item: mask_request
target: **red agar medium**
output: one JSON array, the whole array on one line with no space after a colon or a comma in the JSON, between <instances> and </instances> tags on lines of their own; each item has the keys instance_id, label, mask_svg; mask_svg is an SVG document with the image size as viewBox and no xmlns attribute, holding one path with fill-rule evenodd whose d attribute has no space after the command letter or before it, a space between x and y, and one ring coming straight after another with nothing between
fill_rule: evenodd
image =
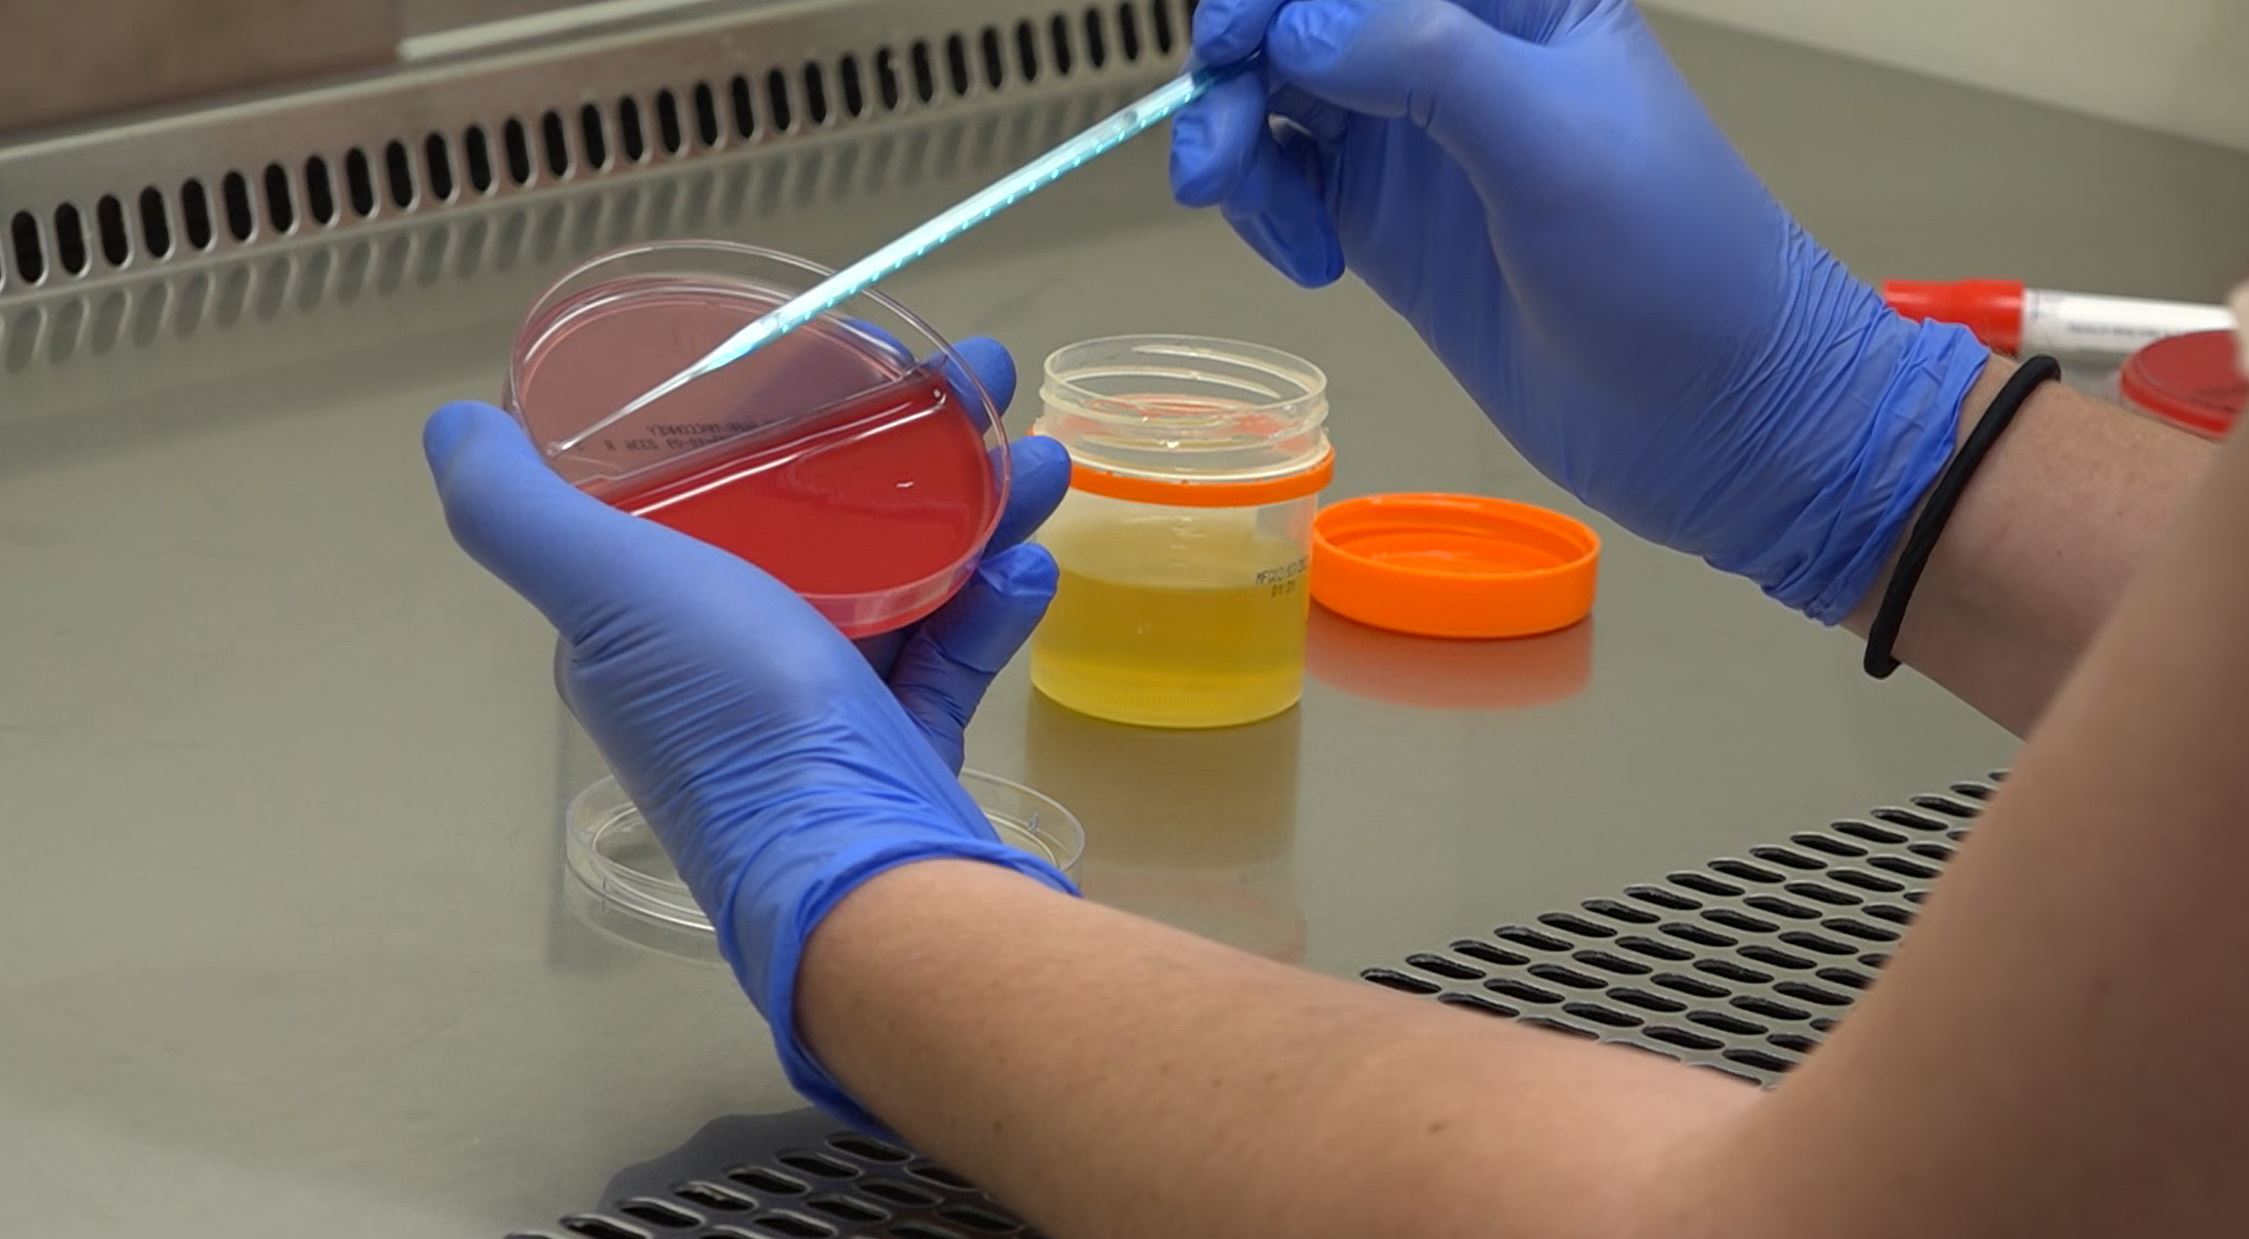
<instances>
[{"instance_id":1,"label":"red agar medium","mask_svg":"<svg viewBox=\"0 0 2249 1239\"><path fill-rule=\"evenodd\" d=\"M981 393L963 392L886 341L838 320L811 324L736 364L690 384L551 462L564 477L610 504L738 554L805 596L849 636L862 637L921 619L958 590L995 523L1004 491ZM518 362L515 410L544 449L605 416L785 299L775 291L716 281L634 278L601 285L562 302L526 333L532 343Z\"/></svg>"}]
</instances>

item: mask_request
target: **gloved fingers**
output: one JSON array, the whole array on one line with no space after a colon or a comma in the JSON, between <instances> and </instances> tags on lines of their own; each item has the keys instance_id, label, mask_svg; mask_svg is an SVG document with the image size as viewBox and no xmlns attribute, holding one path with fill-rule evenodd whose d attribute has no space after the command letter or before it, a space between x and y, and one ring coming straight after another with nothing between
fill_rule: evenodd
<instances>
[{"instance_id":1,"label":"gloved fingers","mask_svg":"<svg viewBox=\"0 0 2249 1239\"><path fill-rule=\"evenodd\" d=\"M1070 460L1067 452L1058 441L1036 436L1017 440L1009 447L1013 479L1008 501L985 551L987 560L995 558L1026 540L1048 518L1067 492L1070 478ZM867 637L856 643L875 673L887 679L892 673L903 650L918 630L909 629ZM977 578L973 577L963 592L977 588Z\"/></svg>"},{"instance_id":2,"label":"gloved fingers","mask_svg":"<svg viewBox=\"0 0 2249 1239\"><path fill-rule=\"evenodd\" d=\"M1194 9L1192 25L1192 49L1197 61L1211 65L1227 65L1248 57L1258 49L1276 12L1290 0L1205 0Z\"/></svg>"},{"instance_id":3,"label":"gloved fingers","mask_svg":"<svg viewBox=\"0 0 2249 1239\"><path fill-rule=\"evenodd\" d=\"M1323 287L1339 279L1346 269L1340 239L1320 183L1319 148L1307 134L1285 130L1269 135L1257 148L1250 172L1223 205L1224 216L1253 249L1293 281L1307 288Z\"/></svg>"},{"instance_id":4,"label":"gloved fingers","mask_svg":"<svg viewBox=\"0 0 2249 1239\"><path fill-rule=\"evenodd\" d=\"M1321 100L1294 86L1281 84L1271 89L1269 107L1272 113L1294 123L1317 141L1327 146L1345 139L1354 114L1347 109Z\"/></svg>"},{"instance_id":5,"label":"gloved fingers","mask_svg":"<svg viewBox=\"0 0 2249 1239\"><path fill-rule=\"evenodd\" d=\"M1542 78L1521 61L1531 46L1482 21L1450 0L1293 0L1276 12L1266 36L1267 69L1275 81L1355 112L1382 118L1406 119L1423 128L1465 162L1511 126L1524 124L1522 101Z\"/></svg>"},{"instance_id":6,"label":"gloved fingers","mask_svg":"<svg viewBox=\"0 0 2249 1239\"><path fill-rule=\"evenodd\" d=\"M971 337L953 346L958 356L946 355L934 360L953 392L962 398L977 424L982 425L981 401L975 396L979 389L989 397L994 410L1004 415L1012 401L1016 387L1016 370L1011 356L997 341L984 337ZM866 319L850 318L845 320L853 330L908 367L918 362L905 343L883 326Z\"/></svg>"},{"instance_id":7,"label":"gloved fingers","mask_svg":"<svg viewBox=\"0 0 2249 1239\"><path fill-rule=\"evenodd\" d=\"M871 341L880 349L902 364L911 366L917 360L910 348L891 331L877 323L863 318L849 317L843 321L857 334Z\"/></svg>"},{"instance_id":8,"label":"gloved fingers","mask_svg":"<svg viewBox=\"0 0 2249 1239\"><path fill-rule=\"evenodd\" d=\"M1294 89L1269 101L1263 73L1248 73L1222 82L1174 121L1170 168L1174 197L1185 206L1221 205L1226 218L1258 254L1300 285L1319 288L1340 278L1344 268L1340 242L1319 183L1319 161L1313 137L1341 137L1350 117L1344 110ZM1277 106L1300 129L1276 128L1272 118ZM1212 11L1207 2L1197 16Z\"/></svg>"},{"instance_id":9,"label":"gloved fingers","mask_svg":"<svg viewBox=\"0 0 2249 1239\"><path fill-rule=\"evenodd\" d=\"M1003 413L1010 407L1017 390L1017 370L1011 355L1003 344L988 337L977 336L961 340L955 345L955 349L968 371L991 399L994 408ZM958 381L962 370L947 359L948 375Z\"/></svg>"},{"instance_id":10,"label":"gloved fingers","mask_svg":"<svg viewBox=\"0 0 2249 1239\"><path fill-rule=\"evenodd\" d=\"M1267 92L1263 73L1253 71L1222 81L1173 120L1169 170L1174 199L1182 205L1199 208L1217 205L1231 197L1251 173L1260 148L1270 143Z\"/></svg>"},{"instance_id":11,"label":"gloved fingers","mask_svg":"<svg viewBox=\"0 0 2249 1239\"><path fill-rule=\"evenodd\" d=\"M921 626L906 642L888 679L893 692L944 760L957 772L963 757L963 733L992 680L1022 646L1047 611L1056 587L1059 572L1051 555L1036 545L1023 545L986 559L960 593Z\"/></svg>"},{"instance_id":12,"label":"gloved fingers","mask_svg":"<svg viewBox=\"0 0 2249 1239\"><path fill-rule=\"evenodd\" d=\"M910 627L859 639L854 643L877 676L887 680L893 672L900 654L916 630Z\"/></svg>"},{"instance_id":13,"label":"gloved fingers","mask_svg":"<svg viewBox=\"0 0 2249 1239\"><path fill-rule=\"evenodd\" d=\"M503 411L482 403L462 402L441 407L425 422L424 449L454 539L470 556L541 611L566 638L574 638L596 620L618 579L641 572L656 547L650 540L679 537L632 518L577 490L551 470L519 426Z\"/></svg>"},{"instance_id":14,"label":"gloved fingers","mask_svg":"<svg viewBox=\"0 0 2249 1239\"><path fill-rule=\"evenodd\" d=\"M1069 488L1072 467L1068 453L1059 441L1037 435L1014 440L1009 449L1012 479L1008 500L985 551L988 557L1025 541L1053 514Z\"/></svg>"},{"instance_id":15,"label":"gloved fingers","mask_svg":"<svg viewBox=\"0 0 2249 1239\"><path fill-rule=\"evenodd\" d=\"M955 343L954 352L938 359L938 369L980 432L986 428L984 406L978 392L989 398L994 414L1004 415L1012 402L1017 387L1017 372L1012 357L1003 345L987 337L972 337Z\"/></svg>"},{"instance_id":16,"label":"gloved fingers","mask_svg":"<svg viewBox=\"0 0 2249 1239\"><path fill-rule=\"evenodd\" d=\"M1465 10L1504 33L1531 43L1550 44L1568 33L1594 23L1638 22L1639 16L1633 0L1456 0Z\"/></svg>"},{"instance_id":17,"label":"gloved fingers","mask_svg":"<svg viewBox=\"0 0 2249 1239\"><path fill-rule=\"evenodd\" d=\"M984 561L961 592L920 627L901 660L900 675L906 674L908 661L923 653L940 656L946 665L986 676L996 675L1014 655L1043 616L1057 586L1059 571L1051 553L1032 543L1012 548Z\"/></svg>"}]
</instances>

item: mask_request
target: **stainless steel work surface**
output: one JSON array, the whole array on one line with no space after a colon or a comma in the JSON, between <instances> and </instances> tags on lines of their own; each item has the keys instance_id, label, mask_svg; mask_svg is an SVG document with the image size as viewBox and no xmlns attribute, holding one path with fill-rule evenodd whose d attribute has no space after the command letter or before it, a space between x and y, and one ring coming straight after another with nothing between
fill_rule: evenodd
<instances>
[{"instance_id":1,"label":"stainless steel work surface","mask_svg":"<svg viewBox=\"0 0 2249 1239\"><path fill-rule=\"evenodd\" d=\"M848 136L317 244L285 245L164 277L12 302L0 338L0 785L17 808L0 900L0 1198L27 1235L498 1235L594 1203L614 1173L672 1151L716 1119L793 1110L756 1017L724 972L613 941L563 904L559 811L599 768L554 701L549 632L447 540L418 452L420 418L445 399L495 396L516 315L570 255L650 230L723 233L839 261L965 189L1041 139L1056 103L1034 112L964 111L874 143ZM1089 893L1323 970L1346 972L2005 763L2011 741L1925 683L1864 681L1852 642L1787 615L1745 586L1610 529L1596 619L1552 639L1501 645L1415 643L1315 617L1313 681L1300 710L1263 726L1212 734L1146 734L1081 720L1033 698L1018 666L995 688L972 735L971 764L1028 781L1073 805L1090 831ZM1754 161L1829 243L1869 271L2010 273L2061 286L2208 296L2243 266L2249 159L1696 26L1664 29ZM1152 329L1246 337L1304 353L1333 376L1339 496L1388 489L1462 489L1569 505L1520 461L1394 319L1360 288L1297 293L1236 245L1218 220L1167 206L1160 144L1142 142L898 280L895 292L950 334L997 334L1031 371L1050 348L1095 334Z\"/></svg>"}]
</instances>

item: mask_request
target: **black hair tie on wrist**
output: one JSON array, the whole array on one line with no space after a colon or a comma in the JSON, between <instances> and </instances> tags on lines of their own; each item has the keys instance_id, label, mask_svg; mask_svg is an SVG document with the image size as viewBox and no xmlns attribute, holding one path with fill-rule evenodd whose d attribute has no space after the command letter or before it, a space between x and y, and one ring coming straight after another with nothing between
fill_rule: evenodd
<instances>
[{"instance_id":1,"label":"black hair tie on wrist","mask_svg":"<svg viewBox=\"0 0 2249 1239\"><path fill-rule=\"evenodd\" d=\"M2061 365L2049 355L2028 359L2007 382L1938 481L1909 536L1868 635L1864 666L1867 675L1885 680L1901 666L1892 651L1913 594L1933 552L1961 496L1987 455L2022 407L2040 387L2061 377Z\"/></svg>"}]
</instances>

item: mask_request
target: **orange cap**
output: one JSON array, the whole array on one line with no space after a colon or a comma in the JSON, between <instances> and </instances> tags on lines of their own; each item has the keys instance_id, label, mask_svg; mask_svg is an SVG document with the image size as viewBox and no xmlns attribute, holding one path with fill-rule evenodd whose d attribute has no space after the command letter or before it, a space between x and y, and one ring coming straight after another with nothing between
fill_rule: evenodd
<instances>
[{"instance_id":1,"label":"orange cap","mask_svg":"<svg viewBox=\"0 0 2249 1239\"><path fill-rule=\"evenodd\" d=\"M1363 624L1416 635L1461 638L1523 637L1564 629L1586 618L1594 603L1600 543L1593 529L1563 514L1522 503L1477 496L1434 494L1376 495L1340 502L1321 511L1314 522L1311 594L1322 606Z\"/></svg>"},{"instance_id":2,"label":"orange cap","mask_svg":"<svg viewBox=\"0 0 2249 1239\"><path fill-rule=\"evenodd\" d=\"M1329 446L1310 465L1277 475L1246 480L1204 480L1189 476L1158 478L1113 472L1073 458L1071 485L1075 490L1104 497L1160 506L1211 508L1254 507L1319 494L1334 474L1334 450Z\"/></svg>"},{"instance_id":3,"label":"orange cap","mask_svg":"<svg viewBox=\"0 0 2249 1239\"><path fill-rule=\"evenodd\" d=\"M1968 327L1988 348L2011 355L2021 350L2026 290L2021 280L1972 279L1951 282L1890 280L1881 285L1881 295L1892 308L1908 318L1953 323Z\"/></svg>"}]
</instances>

